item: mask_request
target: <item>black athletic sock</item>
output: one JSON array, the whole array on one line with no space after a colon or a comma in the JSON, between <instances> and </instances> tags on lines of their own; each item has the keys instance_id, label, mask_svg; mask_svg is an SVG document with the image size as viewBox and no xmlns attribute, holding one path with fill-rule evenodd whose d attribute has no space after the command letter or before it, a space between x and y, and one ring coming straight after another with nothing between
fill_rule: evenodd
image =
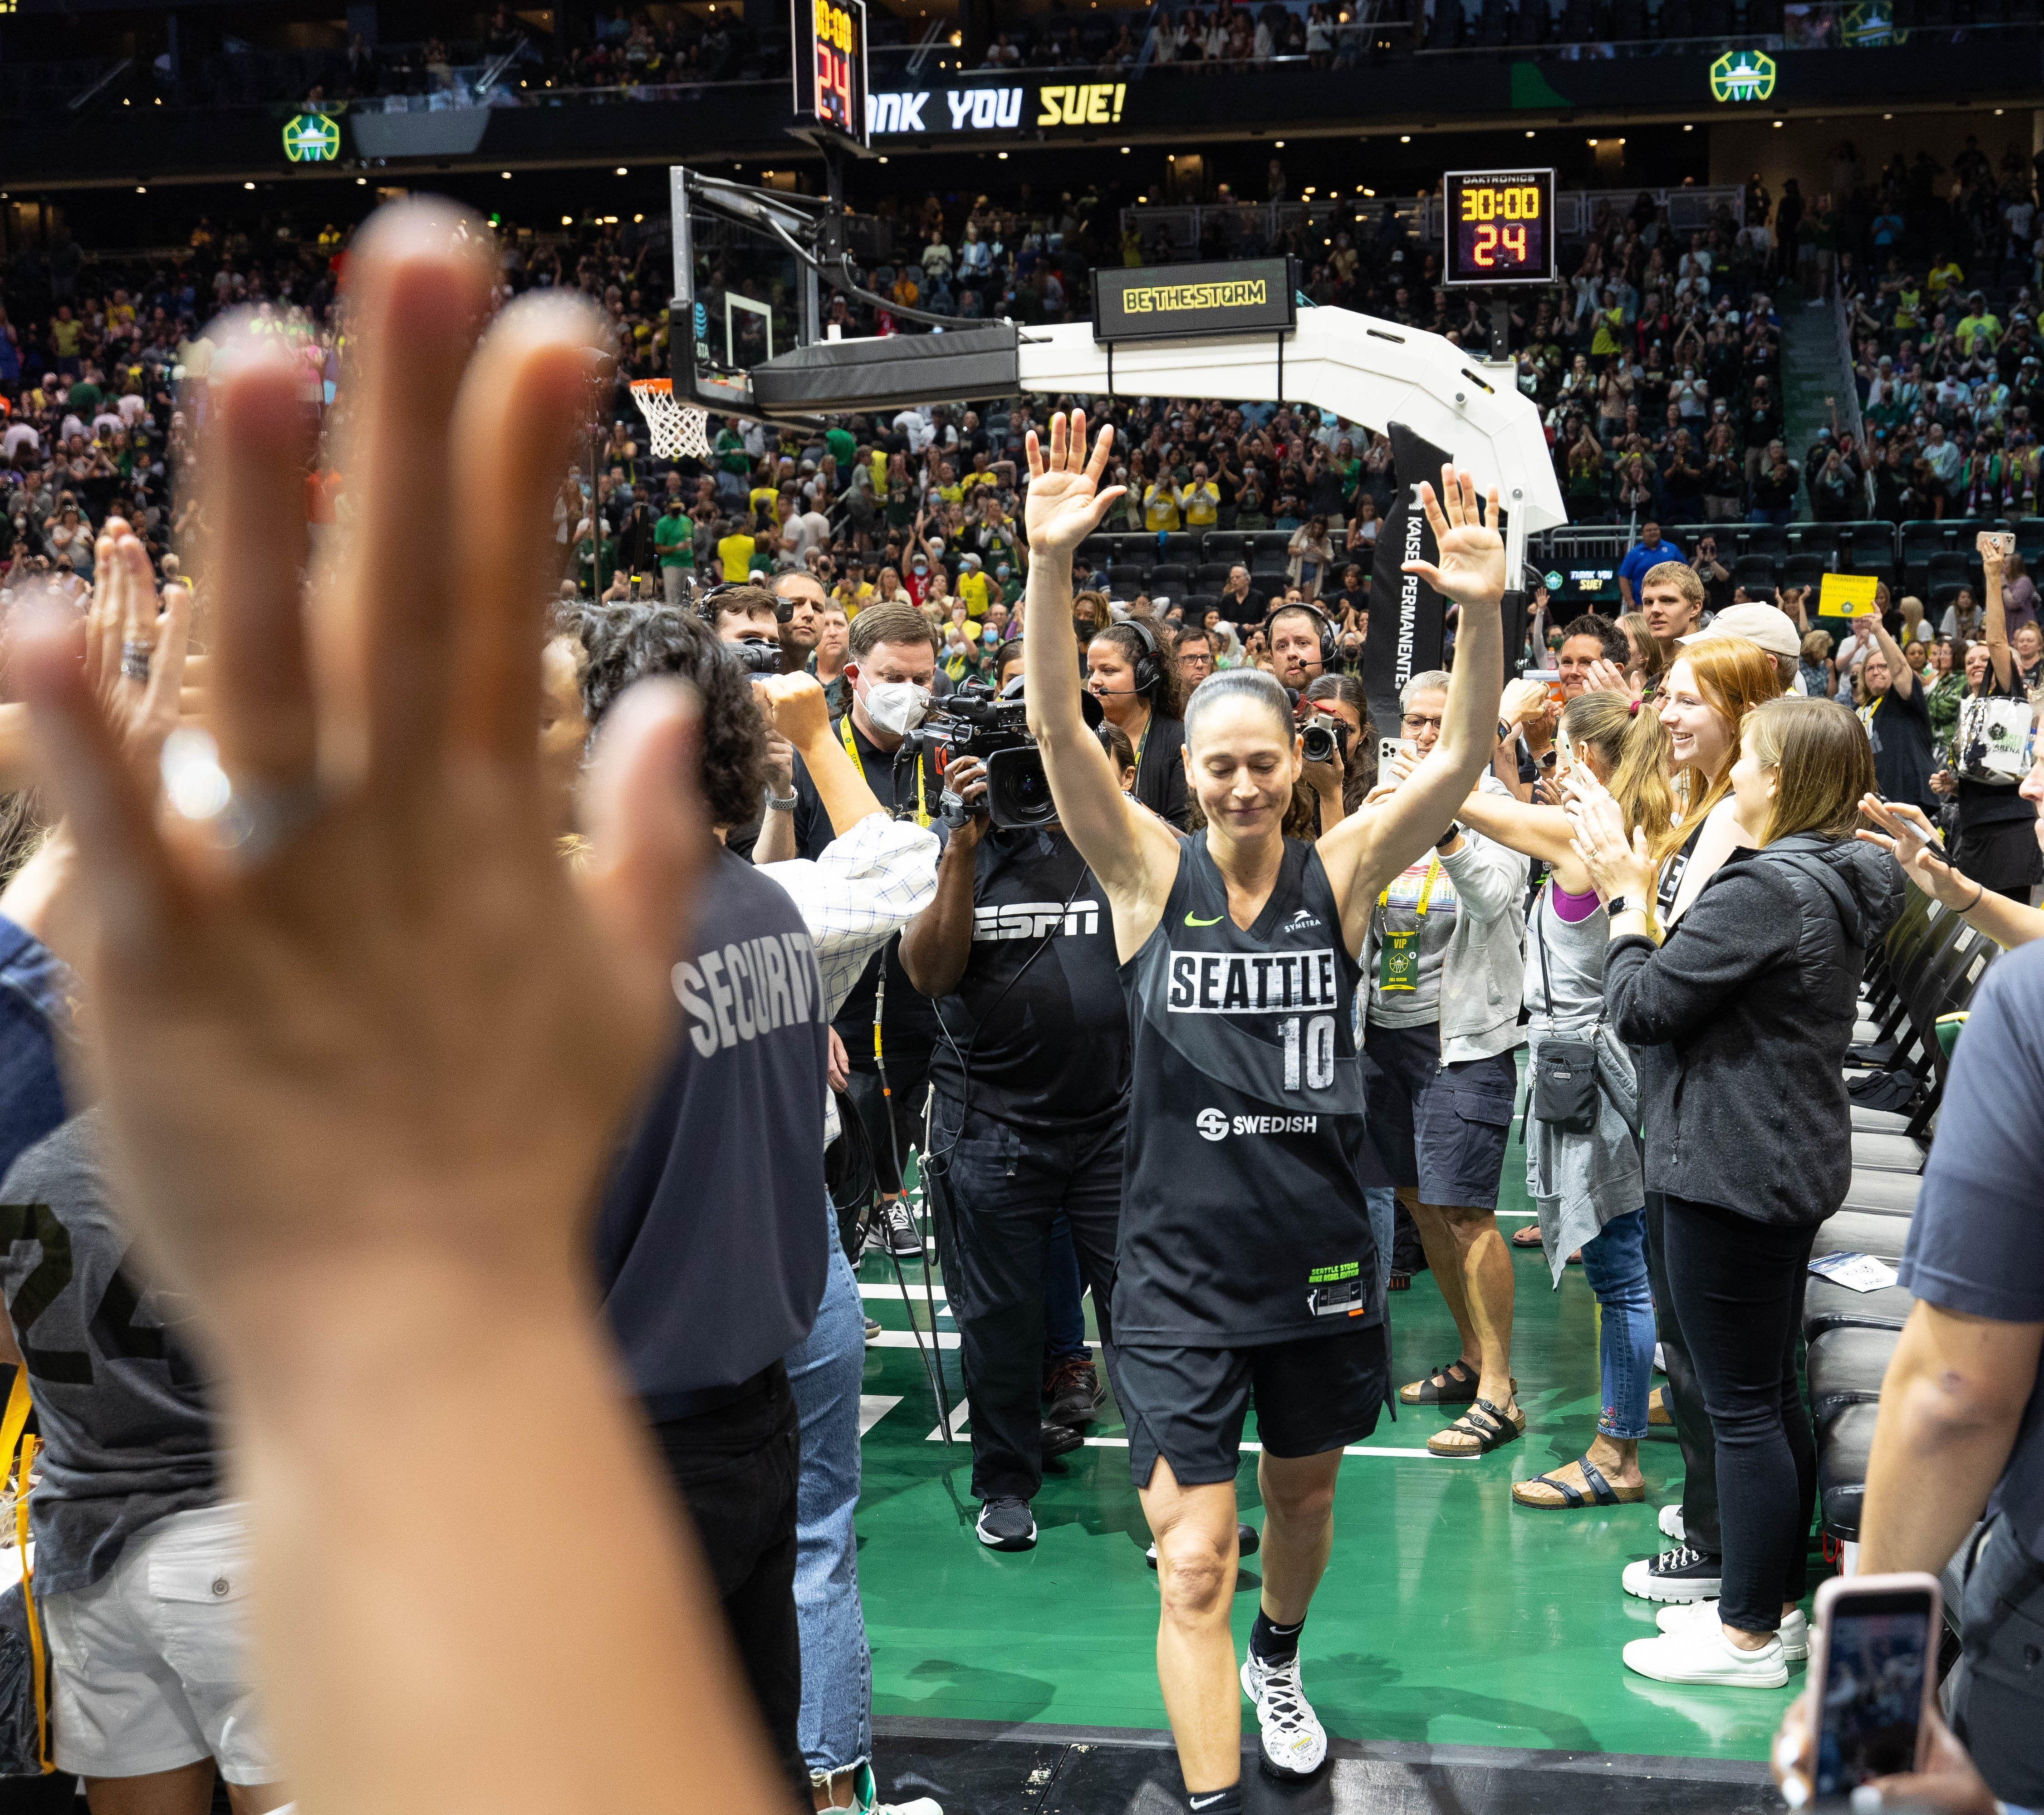
<instances>
[{"instance_id":1,"label":"black athletic sock","mask_svg":"<svg viewBox=\"0 0 2044 1815\"><path fill-rule=\"evenodd\" d=\"M1187 1794L1185 1805L1192 1815L1243 1815L1243 1808L1240 1782L1220 1790Z\"/></svg>"},{"instance_id":2,"label":"black athletic sock","mask_svg":"<svg viewBox=\"0 0 2044 1815\"><path fill-rule=\"evenodd\" d=\"M1290 1663L1297 1655L1299 1638L1304 1621L1289 1626L1280 1626L1272 1623L1259 1607L1252 1625L1249 1641L1250 1650L1257 1658L1267 1663Z\"/></svg>"}]
</instances>

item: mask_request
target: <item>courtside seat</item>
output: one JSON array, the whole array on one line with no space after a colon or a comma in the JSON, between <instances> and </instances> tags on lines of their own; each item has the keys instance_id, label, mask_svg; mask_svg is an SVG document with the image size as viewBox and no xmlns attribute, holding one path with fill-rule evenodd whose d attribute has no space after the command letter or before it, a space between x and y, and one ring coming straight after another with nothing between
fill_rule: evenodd
<instances>
[{"instance_id":1,"label":"courtside seat","mask_svg":"<svg viewBox=\"0 0 2044 1815\"><path fill-rule=\"evenodd\" d=\"M1888 1363L1900 1336L1896 1330L1852 1326L1833 1328L1808 1339L1807 1373L1812 1411L1820 1423L1832 1409L1846 1403L1877 1402Z\"/></svg>"},{"instance_id":2,"label":"courtside seat","mask_svg":"<svg viewBox=\"0 0 2044 1815\"><path fill-rule=\"evenodd\" d=\"M1866 1471L1877 1417L1877 1403L1849 1401L1837 1404L1819 1421L1816 1436L1819 1505L1824 1529L1836 1538L1858 1541Z\"/></svg>"},{"instance_id":3,"label":"courtside seat","mask_svg":"<svg viewBox=\"0 0 2044 1815\"><path fill-rule=\"evenodd\" d=\"M1900 1286L1861 1293L1829 1279L1812 1275L1808 1281L1803 1324L1805 1339L1812 1343L1825 1331L1843 1329L1866 1329L1900 1332L1915 1302L1914 1295Z\"/></svg>"},{"instance_id":4,"label":"courtside seat","mask_svg":"<svg viewBox=\"0 0 2044 1815\"><path fill-rule=\"evenodd\" d=\"M1920 1176L1896 1173L1856 1171L1850 1179L1841 1210L1906 1219L1914 1213L1923 1186Z\"/></svg>"},{"instance_id":5,"label":"courtside seat","mask_svg":"<svg viewBox=\"0 0 2044 1815\"><path fill-rule=\"evenodd\" d=\"M1812 1252L1814 1256L1837 1252L1866 1253L1893 1264L1899 1262L1906 1244L1910 1221L1904 1217L1842 1210L1827 1220L1819 1229Z\"/></svg>"},{"instance_id":6,"label":"courtside seat","mask_svg":"<svg viewBox=\"0 0 2044 1815\"><path fill-rule=\"evenodd\" d=\"M1854 1132L1852 1136L1852 1158L1855 1170L1886 1171L1913 1175L1921 1171L1927 1152L1923 1144L1908 1135Z\"/></svg>"}]
</instances>

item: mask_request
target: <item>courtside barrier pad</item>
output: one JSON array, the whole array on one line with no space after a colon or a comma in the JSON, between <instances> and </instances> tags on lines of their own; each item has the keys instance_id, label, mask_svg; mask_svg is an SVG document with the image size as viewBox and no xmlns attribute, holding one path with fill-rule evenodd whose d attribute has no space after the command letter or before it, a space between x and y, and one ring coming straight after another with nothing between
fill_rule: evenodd
<instances>
[{"instance_id":1,"label":"courtside barrier pad","mask_svg":"<svg viewBox=\"0 0 2044 1815\"><path fill-rule=\"evenodd\" d=\"M1814 1256L1835 1252L1863 1252L1892 1263L1899 1262L1908 1240L1908 1220L1897 1216L1841 1211L1826 1221L1819 1228L1812 1252Z\"/></svg>"},{"instance_id":2,"label":"courtside barrier pad","mask_svg":"<svg viewBox=\"0 0 2044 1815\"><path fill-rule=\"evenodd\" d=\"M1851 1136L1853 1163L1855 1168L1903 1174L1916 1174L1921 1171L1927 1155L1923 1144L1908 1135L1855 1132Z\"/></svg>"},{"instance_id":3,"label":"courtside barrier pad","mask_svg":"<svg viewBox=\"0 0 2044 1815\"><path fill-rule=\"evenodd\" d=\"M1838 1327L1811 1339L1807 1354L1807 1374L1811 1404L1819 1421L1835 1407L1847 1403L1877 1402L1900 1334L1896 1330Z\"/></svg>"},{"instance_id":4,"label":"courtside barrier pad","mask_svg":"<svg viewBox=\"0 0 2044 1815\"><path fill-rule=\"evenodd\" d=\"M1923 1182L1920 1175L1870 1170L1854 1171L1841 1206L1842 1210L1906 1218L1913 1214L1919 1198Z\"/></svg>"},{"instance_id":5,"label":"courtside barrier pad","mask_svg":"<svg viewBox=\"0 0 2044 1815\"><path fill-rule=\"evenodd\" d=\"M1900 1332L1915 1302L1915 1295L1900 1286L1861 1293L1830 1279L1813 1275L1808 1280L1802 1324L1806 1339L1812 1343L1826 1331L1852 1328Z\"/></svg>"},{"instance_id":6,"label":"courtside barrier pad","mask_svg":"<svg viewBox=\"0 0 2044 1815\"><path fill-rule=\"evenodd\" d=\"M1819 1503L1823 1527L1834 1536L1852 1542L1858 1539L1865 1475L1878 1413L1877 1402L1847 1402L1837 1404L1818 1422L1817 1440Z\"/></svg>"}]
</instances>

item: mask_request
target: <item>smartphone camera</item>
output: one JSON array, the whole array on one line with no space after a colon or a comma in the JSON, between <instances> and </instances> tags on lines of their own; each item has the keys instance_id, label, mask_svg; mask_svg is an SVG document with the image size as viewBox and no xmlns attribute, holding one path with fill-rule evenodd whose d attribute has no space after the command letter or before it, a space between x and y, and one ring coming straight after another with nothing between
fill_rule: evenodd
<instances>
[{"instance_id":1,"label":"smartphone camera","mask_svg":"<svg viewBox=\"0 0 2044 1815\"><path fill-rule=\"evenodd\" d=\"M1819 1682L1818 1728L1813 1787L1817 1799L1846 1798L1862 1783L1919 1769L1924 1711L1934 1682L1940 1598L1938 1582L1928 1575L1900 1574L1829 1581L1820 1589L1816 1604L1817 1631L1812 1667Z\"/></svg>"}]
</instances>

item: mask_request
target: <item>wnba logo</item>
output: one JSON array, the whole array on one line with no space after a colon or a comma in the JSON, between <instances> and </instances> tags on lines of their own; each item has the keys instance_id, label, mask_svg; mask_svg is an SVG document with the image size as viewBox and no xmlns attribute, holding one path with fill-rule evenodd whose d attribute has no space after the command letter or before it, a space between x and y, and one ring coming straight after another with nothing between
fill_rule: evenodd
<instances>
[{"instance_id":1,"label":"wnba logo","mask_svg":"<svg viewBox=\"0 0 2044 1815\"><path fill-rule=\"evenodd\" d=\"M1202 1136L1210 1141L1218 1142L1226 1137L1230 1128L1229 1118L1216 1109L1207 1107L1197 1115L1195 1125Z\"/></svg>"}]
</instances>

